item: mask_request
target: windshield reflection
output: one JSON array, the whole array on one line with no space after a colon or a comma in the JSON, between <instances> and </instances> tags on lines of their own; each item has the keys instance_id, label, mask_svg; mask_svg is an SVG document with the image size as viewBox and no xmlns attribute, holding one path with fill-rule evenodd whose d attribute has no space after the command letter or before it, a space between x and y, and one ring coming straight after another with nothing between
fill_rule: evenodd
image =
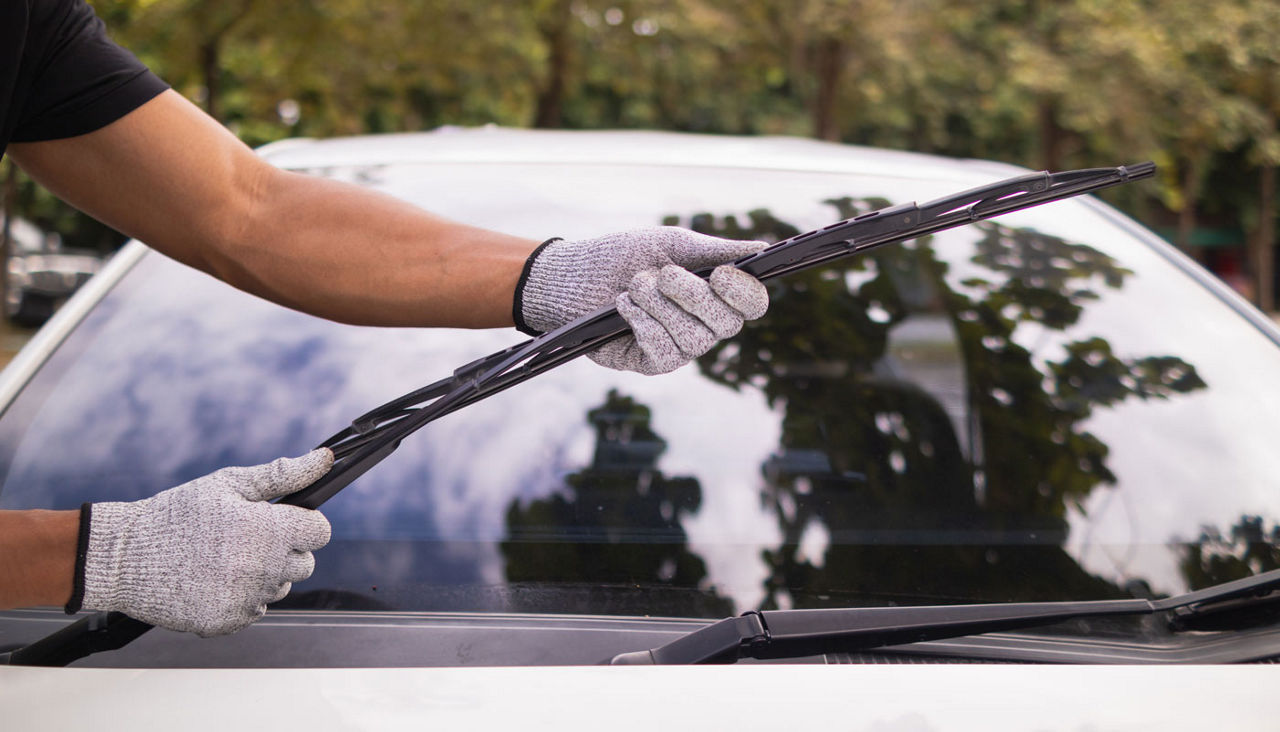
<instances>
[{"instance_id":1,"label":"windshield reflection","mask_svg":"<svg viewBox=\"0 0 1280 732\"><path fill-rule=\"evenodd\" d=\"M1273 520L1268 521L1259 516L1243 516L1225 532L1217 527L1205 527L1198 539L1180 546L1181 561L1180 566L1189 586L1194 590L1262 573L1280 568L1280 524Z\"/></svg>"},{"instance_id":2,"label":"windshield reflection","mask_svg":"<svg viewBox=\"0 0 1280 732\"><path fill-rule=\"evenodd\" d=\"M649 407L611 389L604 403L587 413L596 437L591 463L566 477L564 488L547 497L526 502L515 500L507 508L508 538L501 543L508 583L582 584L597 587L622 587L642 591L624 594L628 603L611 602L608 611L642 615L654 607L644 592L654 587L692 590L663 598L663 611L682 616L713 617L732 613L732 603L705 588L708 576L704 560L689 550L682 520L700 509L703 491L696 477L664 475L657 467L658 458L666 450L666 441L652 430Z\"/></svg>"},{"instance_id":3,"label":"windshield reflection","mask_svg":"<svg viewBox=\"0 0 1280 732\"><path fill-rule=\"evenodd\" d=\"M1064 551L1067 505L1078 505L1093 489L1116 482L1106 463L1109 447L1082 425L1094 409L1131 399L1165 399L1206 387L1193 366L1172 353L1121 359L1103 337L1062 341L1063 357L1047 358L1022 344L1020 327L1032 323L1041 333L1066 330L1077 322L1086 304L1099 299L1099 288L1120 290L1131 273L1097 249L1030 230L983 222L971 262L982 269L953 286L929 238L877 250L841 265L772 282L770 317L748 324L741 335L701 358L698 365L711 379L740 388L759 389L786 412L776 457L765 463L762 499L776 516L785 540L763 555L770 569L763 608L834 605L928 595L942 600L981 597L1010 601L1115 596L1121 591L1086 571ZM777 240L793 234L795 228L760 210L744 231L732 217L692 216L688 224L707 234ZM932 389L907 377L895 359L957 359ZM933 342L911 354L890 352L891 334L910 320L934 330ZM829 200L843 219L887 205L882 199ZM957 347L948 352L927 347L953 339Z\"/></svg>"},{"instance_id":4,"label":"windshield reflection","mask_svg":"<svg viewBox=\"0 0 1280 732\"><path fill-rule=\"evenodd\" d=\"M1275 515L1270 433L1258 421L1272 398L1251 386L1249 372L1276 363L1273 345L1208 306L1197 289L1183 312L1172 309L1190 289L1150 262L1133 240L1096 235L1108 226L1093 214L1078 217L1090 246L1040 230L983 223L771 283L771 313L690 367L657 379L616 373L579 360L459 412L408 439L397 453L324 506L334 526L334 541L317 555L317 572L285 601L296 607L722 616L754 608L1116 597L1136 579L1163 593L1263 567L1276 550L1275 522L1244 518ZM88 319L0 420L1 506L74 508L80 501L137 499L229 464L252 464L304 451L365 410L517 340L513 333L363 329L329 323L268 305L157 256L149 256ZM888 204L887 200L829 195L855 187L829 176L777 192L741 173L747 193L727 187L713 205L666 210L731 211L759 190L794 201L737 215L669 216L667 221L726 236L775 239ZM566 178L533 188L503 224L542 231L549 199L580 189L627 208L633 226L657 219L645 195L621 199L606 187L617 171L591 168L601 186ZM392 168L386 180L413 179L406 199L474 206L458 218L483 222L495 205L465 188L424 189L423 173ZM1159 554L1176 579L1141 565L1087 561L1111 549ZM701 194L721 191L722 171L689 171L687 184ZM573 221L582 228L617 226L619 211L608 207L597 222L585 213ZM670 175L638 168L631 178L650 176L668 191ZM1187 337L1154 327L1154 322L1186 323ZM451 175L491 179L460 165ZM1167 460L1169 452L1196 452L1197 459ZM1028 217L1051 229L1057 216ZM1255 429L1222 429L1251 418ZM677 190L662 201L694 200ZM512 192L529 185L509 176Z\"/></svg>"}]
</instances>

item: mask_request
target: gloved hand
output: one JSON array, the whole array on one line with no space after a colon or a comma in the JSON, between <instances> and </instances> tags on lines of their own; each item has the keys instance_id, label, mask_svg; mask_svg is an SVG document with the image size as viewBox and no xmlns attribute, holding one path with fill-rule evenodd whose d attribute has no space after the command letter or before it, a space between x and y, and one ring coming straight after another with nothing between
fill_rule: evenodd
<instances>
[{"instance_id":1,"label":"gloved hand","mask_svg":"<svg viewBox=\"0 0 1280 732\"><path fill-rule=\"evenodd\" d=\"M309 577L315 565L312 553L330 540L330 524L318 511L267 502L308 486L330 470L334 459L331 450L320 448L296 459L283 458L261 466L225 468L138 502L91 504L86 518L88 525L82 576L76 578L76 592L83 588L82 608L119 611L152 625L209 636L231 633L244 628L265 614L267 604L284 598L293 583Z\"/></svg>"},{"instance_id":2,"label":"gloved hand","mask_svg":"<svg viewBox=\"0 0 1280 732\"><path fill-rule=\"evenodd\" d=\"M595 362L616 369L655 374L670 372L708 351L718 341L738 333L745 320L762 317L768 306L768 291L758 279L725 264L765 248L765 242L723 240L672 226L636 230L580 241L550 240L531 255L518 284L513 315L518 328L531 335L549 331L603 306L614 303L635 334L608 343L587 355ZM708 281L689 271L719 264Z\"/></svg>"}]
</instances>

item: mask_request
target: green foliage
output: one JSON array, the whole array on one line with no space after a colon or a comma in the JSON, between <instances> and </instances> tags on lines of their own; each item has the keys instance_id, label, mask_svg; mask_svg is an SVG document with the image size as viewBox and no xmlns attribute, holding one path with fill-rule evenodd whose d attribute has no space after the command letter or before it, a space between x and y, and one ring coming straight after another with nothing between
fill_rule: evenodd
<instances>
[{"instance_id":1,"label":"green foliage","mask_svg":"<svg viewBox=\"0 0 1280 732\"><path fill-rule=\"evenodd\" d=\"M1275 193L1255 182L1262 169L1280 162L1280 6L1268 0L1224 0L1211 8L1186 0L1117 3L1100 0L981 0L662 0L403 0L389 3L325 0L284 3L244 0L91 0L116 37L184 94L202 104L252 145L290 136L327 136L492 123L577 128L653 128L739 134L792 134L1058 169L1153 159L1162 166L1159 186L1107 194L1150 224L1194 226L1199 212L1263 238L1274 238Z\"/></svg>"},{"instance_id":2,"label":"green foliage","mask_svg":"<svg viewBox=\"0 0 1280 732\"><path fill-rule=\"evenodd\" d=\"M256 123L262 137L420 129L446 124L533 124L540 102L560 106L559 124L570 127L656 127L723 132L805 132L848 141L994 158L1035 165L1051 153L1072 165L1144 155L1174 160L1195 150L1224 151L1247 145L1257 160L1280 161L1280 136L1274 124L1280 12L1271 2L1231 0L1206 13L1198 2L1109 3L1092 0L1029 3L917 0L545 0L516 4L485 0L410 0L374 4L340 0L271 4L255 0L95 0L116 36L180 90L207 103L213 71L222 78L214 106L229 123ZM288 98L301 104L297 123L280 123L279 103Z\"/></svg>"}]
</instances>

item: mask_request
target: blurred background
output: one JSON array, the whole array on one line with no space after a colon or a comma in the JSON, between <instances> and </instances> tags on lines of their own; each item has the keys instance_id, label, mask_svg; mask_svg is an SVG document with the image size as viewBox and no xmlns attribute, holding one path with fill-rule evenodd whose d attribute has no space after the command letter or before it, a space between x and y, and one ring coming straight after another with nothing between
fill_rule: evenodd
<instances>
[{"instance_id":1,"label":"blurred background","mask_svg":"<svg viewBox=\"0 0 1280 732\"><path fill-rule=\"evenodd\" d=\"M780 134L1004 162L1053 170L1154 160L1160 167L1159 183L1116 190L1108 199L1187 252L1264 310L1276 311L1276 167L1280 160L1280 3L1270 0L1039 1L831 0L411 0L368 2L362 0L93 0L115 38L177 89L254 146L278 139L424 130L449 124L558 128L646 128L747 135ZM6 251L25 256L106 256L125 239L57 201L6 162L3 172ZM40 262L9 260L8 317L29 328L43 317L44 306L14 304L13 278L33 280ZM94 262L60 262L46 280L75 286Z\"/></svg>"}]
</instances>

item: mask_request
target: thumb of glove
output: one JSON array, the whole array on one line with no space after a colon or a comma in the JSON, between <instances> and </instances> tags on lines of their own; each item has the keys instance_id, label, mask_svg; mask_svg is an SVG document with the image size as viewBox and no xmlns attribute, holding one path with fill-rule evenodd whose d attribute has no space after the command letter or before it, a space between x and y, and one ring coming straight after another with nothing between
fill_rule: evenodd
<instances>
[{"instance_id":1,"label":"thumb of glove","mask_svg":"<svg viewBox=\"0 0 1280 732\"><path fill-rule=\"evenodd\" d=\"M318 448L302 456L294 458L280 458L270 463L249 468L233 468L243 480L236 481L238 492L248 501L266 501L282 497L309 486L329 471L334 461L334 454L327 448Z\"/></svg>"},{"instance_id":2,"label":"thumb of glove","mask_svg":"<svg viewBox=\"0 0 1280 732\"><path fill-rule=\"evenodd\" d=\"M665 238L667 253L673 263L689 270L695 270L732 262L743 257L757 253L769 245L765 242L723 239L691 231L677 230L681 235Z\"/></svg>"}]
</instances>

